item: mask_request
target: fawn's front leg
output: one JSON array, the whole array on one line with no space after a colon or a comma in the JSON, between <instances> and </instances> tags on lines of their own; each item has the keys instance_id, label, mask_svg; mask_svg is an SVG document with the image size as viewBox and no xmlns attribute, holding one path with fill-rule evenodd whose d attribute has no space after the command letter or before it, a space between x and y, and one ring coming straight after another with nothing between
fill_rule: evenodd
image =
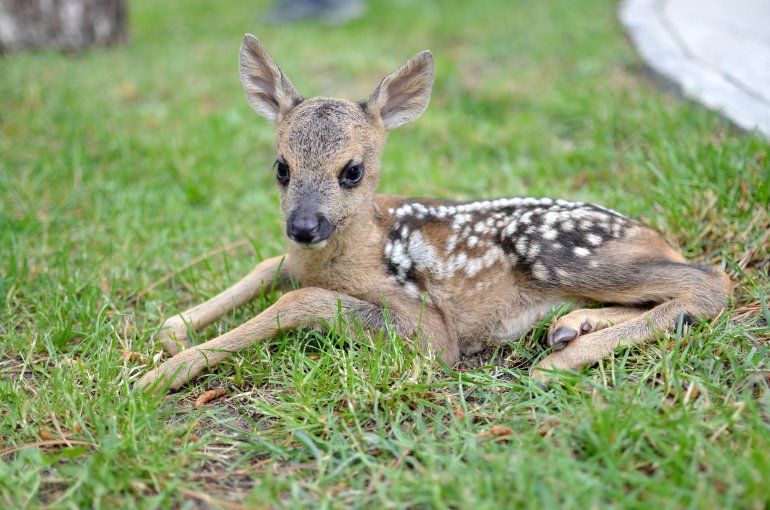
<instances>
[{"instance_id":1,"label":"fawn's front leg","mask_svg":"<svg viewBox=\"0 0 770 510\"><path fill-rule=\"evenodd\" d=\"M208 342L186 349L144 375L136 384L140 388L161 387L167 383L170 389L177 389L186 382L199 376L205 368L213 366L225 359L233 353L250 346L257 341L270 338L283 331L304 327L316 327L324 323L332 323L341 311L350 319L359 320L366 330L383 330L387 322L380 306L363 301L341 293L314 287L308 287L286 293L274 304L252 319L238 327ZM440 335L446 331L429 331L426 325L431 323L431 319L426 317L407 317L395 314L391 309L390 322L398 334L406 337L414 335L419 330L424 336L431 337ZM456 351L441 354L451 360L456 355Z\"/></svg>"},{"instance_id":2,"label":"fawn's front leg","mask_svg":"<svg viewBox=\"0 0 770 510\"><path fill-rule=\"evenodd\" d=\"M187 347L188 328L196 330L204 327L217 319L258 296L262 289L269 290L274 284L279 288L288 286L290 275L286 268L286 256L282 255L265 260L256 266L247 276L216 296L208 300L166 320L159 331L157 337L161 342L165 351L174 356Z\"/></svg>"}]
</instances>

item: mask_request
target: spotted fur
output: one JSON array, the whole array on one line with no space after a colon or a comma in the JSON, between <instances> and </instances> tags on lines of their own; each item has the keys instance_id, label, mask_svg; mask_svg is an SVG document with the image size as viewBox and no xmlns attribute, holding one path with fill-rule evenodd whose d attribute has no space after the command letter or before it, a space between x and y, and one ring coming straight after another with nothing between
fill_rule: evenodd
<instances>
[{"instance_id":1,"label":"spotted fur","mask_svg":"<svg viewBox=\"0 0 770 510\"><path fill-rule=\"evenodd\" d=\"M591 256L608 241L620 239L637 231L636 223L617 212L597 205L547 198L516 197L461 203L409 200L386 212L395 218L383 251L384 262L395 279L412 294L426 290L419 285L428 278L439 281L451 278L473 278L483 270L494 267L501 271L521 271L546 285L557 285L568 277L568 270L578 264L591 264ZM437 233L436 245L421 233L429 226Z\"/></svg>"}]
</instances>

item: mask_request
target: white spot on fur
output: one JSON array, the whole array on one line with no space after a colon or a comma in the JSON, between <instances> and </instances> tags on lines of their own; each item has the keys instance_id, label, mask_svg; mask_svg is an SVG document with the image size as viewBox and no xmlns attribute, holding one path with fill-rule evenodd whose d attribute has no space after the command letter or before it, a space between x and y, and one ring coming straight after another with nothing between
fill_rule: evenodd
<instances>
[{"instance_id":1,"label":"white spot on fur","mask_svg":"<svg viewBox=\"0 0 770 510\"><path fill-rule=\"evenodd\" d=\"M485 267L490 267L503 258L504 254L503 250L497 246L493 246L487 251L482 258Z\"/></svg>"},{"instance_id":2,"label":"white spot on fur","mask_svg":"<svg viewBox=\"0 0 770 510\"><path fill-rule=\"evenodd\" d=\"M588 233L585 238L588 243L594 246L599 246L602 242L602 238L599 236L595 234L591 233Z\"/></svg>"},{"instance_id":3,"label":"white spot on fur","mask_svg":"<svg viewBox=\"0 0 770 510\"><path fill-rule=\"evenodd\" d=\"M412 205L406 204L398 208L395 212L395 214L397 218L402 218L405 216L414 214L413 213Z\"/></svg>"},{"instance_id":4,"label":"white spot on fur","mask_svg":"<svg viewBox=\"0 0 770 510\"><path fill-rule=\"evenodd\" d=\"M556 230L552 229L548 229L543 232L542 237L546 240L553 240L557 238L558 233Z\"/></svg>"},{"instance_id":5,"label":"white spot on fur","mask_svg":"<svg viewBox=\"0 0 770 510\"><path fill-rule=\"evenodd\" d=\"M547 212L543 217L543 221L545 225L550 226L560 218L559 214L555 212Z\"/></svg>"},{"instance_id":6,"label":"white spot on fur","mask_svg":"<svg viewBox=\"0 0 770 510\"><path fill-rule=\"evenodd\" d=\"M479 239L479 238L475 236L471 236L467 239L466 243L469 248L473 248L477 246Z\"/></svg>"},{"instance_id":7,"label":"white spot on fur","mask_svg":"<svg viewBox=\"0 0 770 510\"><path fill-rule=\"evenodd\" d=\"M547 280L549 276L548 270L546 269L544 265L539 262L535 262L531 267L531 270L534 277L540 280Z\"/></svg>"},{"instance_id":8,"label":"white spot on fur","mask_svg":"<svg viewBox=\"0 0 770 510\"><path fill-rule=\"evenodd\" d=\"M510 222L503 231L502 234L503 237L510 237L515 231L517 227L517 223L515 222Z\"/></svg>"},{"instance_id":9,"label":"white spot on fur","mask_svg":"<svg viewBox=\"0 0 770 510\"><path fill-rule=\"evenodd\" d=\"M451 277L456 272L460 269L464 267L467 262L468 258L466 252L461 252L448 258L443 267L443 272L447 277Z\"/></svg>"},{"instance_id":10,"label":"white spot on fur","mask_svg":"<svg viewBox=\"0 0 770 510\"><path fill-rule=\"evenodd\" d=\"M468 261L468 262L465 268L465 275L469 277L473 277L480 272L483 268L483 263L482 259L472 259Z\"/></svg>"},{"instance_id":11,"label":"white spot on fur","mask_svg":"<svg viewBox=\"0 0 770 510\"><path fill-rule=\"evenodd\" d=\"M470 214L464 213L460 213L455 215L453 220L452 227L453 230L458 230L464 225L471 220Z\"/></svg>"},{"instance_id":12,"label":"white spot on fur","mask_svg":"<svg viewBox=\"0 0 770 510\"><path fill-rule=\"evenodd\" d=\"M573 219L584 219L590 216L590 212L584 209L575 209L577 210L572 211L570 215Z\"/></svg>"},{"instance_id":13,"label":"white spot on fur","mask_svg":"<svg viewBox=\"0 0 770 510\"><path fill-rule=\"evenodd\" d=\"M406 272L411 266L411 261L404 249L405 248L403 243L399 241L393 241L392 253L390 259L396 265L402 267Z\"/></svg>"},{"instance_id":14,"label":"white spot on fur","mask_svg":"<svg viewBox=\"0 0 770 510\"><path fill-rule=\"evenodd\" d=\"M419 289L415 283L411 282L408 282L404 284L404 288L406 291L411 297L418 298L420 297L420 294Z\"/></svg>"},{"instance_id":15,"label":"white spot on fur","mask_svg":"<svg viewBox=\"0 0 770 510\"><path fill-rule=\"evenodd\" d=\"M445 245L445 253L451 253L455 249L457 241L457 236L456 234L452 234L447 240L446 244Z\"/></svg>"},{"instance_id":16,"label":"white spot on fur","mask_svg":"<svg viewBox=\"0 0 770 510\"><path fill-rule=\"evenodd\" d=\"M437 255L434 247L428 242L427 242L419 232L414 232L409 239L408 254L417 270L424 270L432 267L437 259Z\"/></svg>"},{"instance_id":17,"label":"white spot on fur","mask_svg":"<svg viewBox=\"0 0 770 510\"><path fill-rule=\"evenodd\" d=\"M576 247L574 248L573 249L573 253L578 256L583 257L590 255L590 251L587 248L583 247Z\"/></svg>"}]
</instances>

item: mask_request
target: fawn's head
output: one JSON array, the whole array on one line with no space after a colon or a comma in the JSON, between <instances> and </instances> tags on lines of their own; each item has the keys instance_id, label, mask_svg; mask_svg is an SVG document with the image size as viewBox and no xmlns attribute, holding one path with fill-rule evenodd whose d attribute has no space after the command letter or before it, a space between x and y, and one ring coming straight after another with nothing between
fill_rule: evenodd
<instances>
[{"instance_id":1,"label":"fawn's head","mask_svg":"<svg viewBox=\"0 0 770 510\"><path fill-rule=\"evenodd\" d=\"M335 232L343 231L356 217L371 215L372 201L379 179L379 159L387 131L418 117L426 109L430 96L434 73L433 57L429 51L421 52L382 80L366 100L360 103L339 99L319 98L303 99L256 38L247 34L240 49L240 75L249 102L254 110L275 124L277 157L275 165L281 203L286 221L287 235L293 241L306 247L322 247Z\"/></svg>"}]
</instances>

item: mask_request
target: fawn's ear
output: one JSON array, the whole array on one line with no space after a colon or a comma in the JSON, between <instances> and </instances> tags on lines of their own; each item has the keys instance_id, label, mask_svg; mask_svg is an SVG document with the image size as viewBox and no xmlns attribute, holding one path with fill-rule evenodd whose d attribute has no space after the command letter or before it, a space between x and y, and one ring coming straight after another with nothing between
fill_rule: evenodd
<instances>
[{"instance_id":1,"label":"fawn's ear","mask_svg":"<svg viewBox=\"0 0 770 510\"><path fill-rule=\"evenodd\" d=\"M417 118L426 108L430 98L434 75L434 62L431 52L426 50L418 54L382 80L369 97L366 102L367 109L374 114L380 116L386 129L392 129Z\"/></svg>"},{"instance_id":2,"label":"fawn's ear","mask_svg":"<svg viewBox=\"0 0 770 510\"><path fill-rule=\"evenodd\" d=\"M246 34L240 49L240 75L249 103L256 112L275 123L281 114L284 114L302 99L290 81L281 71L275 62L259 41L252 34Z\"/></svg>"}]
</instances>

